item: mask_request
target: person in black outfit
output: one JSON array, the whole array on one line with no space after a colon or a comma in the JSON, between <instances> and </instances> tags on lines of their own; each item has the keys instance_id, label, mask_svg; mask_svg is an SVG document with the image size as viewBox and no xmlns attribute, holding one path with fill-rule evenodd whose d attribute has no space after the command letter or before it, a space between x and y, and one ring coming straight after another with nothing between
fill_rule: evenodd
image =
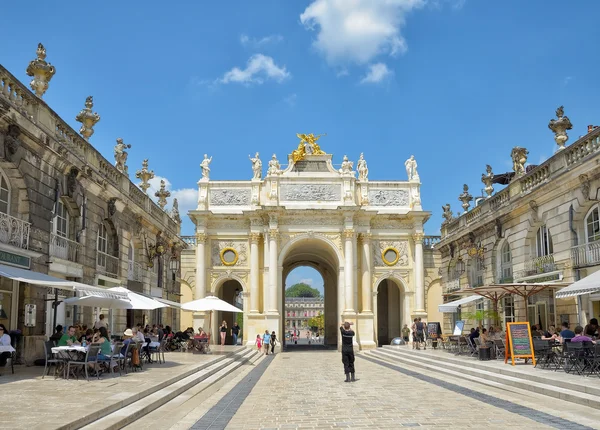
<instances>
[{"instance_id":1,"label":"person in black outfit","mask_svg":"<svg viewBox=\"0 0 600 430\"><path fill-rule=\"evenodd\" d=\"M276 340L276 335L275 331L272 331L271 338L270 337L271 350L271 354L274 354L274 349L276 345L277 339Z\"/></svg>"},{"instance_id":2,"label":"person in black outfit","mask_svg":"<svg viewBox=\"0 0 600 430\"><path fill-rule=\"evenodd\" d=\"M342 338L342 361L344 365L344 371L346 375L346 379L345 382L355 382L355 369L354 364L355 360L353 346L353 337L355 336L355 332L350 329L351 323L345 322L340 326L340 330Z\"/></svg>"},{"instance_id":3,"label":"person in black outfit","mask_svg":"<svg viewBox=\"0 0 600 430\"><path fill-rule=\"evenodd\" d=\"M60 339L63 335L63 326L61 325L57 325L55 329L55 333L49 337L49 340L54 342L56 345Z\"/></svg>"}]
</instances>

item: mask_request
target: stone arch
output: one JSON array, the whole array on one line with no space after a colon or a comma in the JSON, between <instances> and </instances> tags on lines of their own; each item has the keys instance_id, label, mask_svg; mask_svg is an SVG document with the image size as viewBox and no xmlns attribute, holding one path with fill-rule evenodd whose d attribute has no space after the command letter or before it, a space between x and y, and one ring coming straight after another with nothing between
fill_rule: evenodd
<instances>
[{"instance_id":1,"label":"stone arch","mask_svg":"<svg viewBox=\"0 0 600 430\"><path fill-rule=\"evenodd\" d=\"M397 284L401 289L404 293L412 293L412 291L408 288L405 280L395 272L389 272L384 274L377 278L374 284L374 292L378 291L379 286L381 282L388 279L393 281L397 283Z\"/></svg>"},{"instance_id":2,"label":"stone arch","mask_svg":"<svg viewBox=\"0 0 600 430\"><path fill-rule=\"evenodd\" d=\"M378 346L382 346L390 343L393 338L401 336L401 330L403 325L408 323L410 316L409 293L404 278L393 272L389 272L380 276L374 284L373 307L375 311L375 338Z\"/></svg>"},{"instance_id":3,"label":"stone arch","mask_svg":"<svg viewBox=\"0 0 600 430\"><path fill-rule=\"evenodd\" d=\"M344 263L344 257L338 247L338 245L326 236L318 234L310 233L300 233L284 245L281 250L278 257L278 267L282 267L286 257L298 242L305 240L315 240L320 241L328 245L333 252L337 259L337 264L338 268L343 269Z\"/></svg>"},{"instance_id":4,"label":"stone arch","mask_svg":"<svg viewBox=\"0 0 600 430\"><path fill-rule=\"evenodd\" d=\"M247 289L245 281L237 274L225 272L213 281L211 285L211 289L207 295L213 295L235 306L235 297L234 290L238 285L241 289L240 294L245 298ZM212 334L217 343L220 341L218 328L223 320L227 322L228 328L232 327L234 322L237 318L235 313L214 311L212 314L211 328ZM248 305L247 300L243 300L243 320L242 327L246 327ZM227 330L226 339L226 345L231 345L232 338L229 330Z\"/></svg>"},{"instance_id":5,"label":"stone arch","mask_svg":"<svg viewBox=\"0 0 600 430\"><path fill-rule=\"evenodd\" d=\"M27 191L28 187L24 178L19 168L12 163L7 161L0 160L0 170L5 177L10 188L10 211L14 216L19 214L18 218L29 221L30 205L29 197Z\"/></svg>"},{"instance_id":6,"label":"stone arch","mask_svg":"<svg viewBox=\"0 0 600 430\"><path fill-rule=\"evenodd\" d=\"M210 292L206 295L217 295L225 282L230 280L234 280L238 282L242 288L242 292L247 292L248 289L244 280L235 273L230 273L224 272L217 277L211 284Z\"/></svg>"}]
</instances>

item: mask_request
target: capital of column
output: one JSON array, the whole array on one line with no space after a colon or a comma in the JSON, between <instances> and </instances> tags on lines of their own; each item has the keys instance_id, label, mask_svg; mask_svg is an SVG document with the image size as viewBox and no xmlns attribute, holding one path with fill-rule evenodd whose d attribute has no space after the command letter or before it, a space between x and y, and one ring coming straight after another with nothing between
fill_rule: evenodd
<instances>
[{"instance_id":1,"label":"capital of column","mask_svg":"<svg viewBox=\"0 0 600 430\"><path fill-rule=\"evenodd\" d=\"M359 233L358 237L360 241L367 242L371 241L372 237L372 234L367 232L368 233Z\"/></svg>"},{"instance_id":2,"label":"capital of column","mask_svg":"<svg viewBox=\"0 0 600 430\"><path fill-rule=\"evenodd\" d=\"M352 228L346 228L343 232L343 236L346 240L350 240L354 238L355 236L355 230Z\"/></svg>"},{"instance_id":3,"label":"capital of column","mask_svg":"<svg viewBox=\"0 0 600 430\"><path fill-rule=\"evenodd\" d=\"M261 234L259 233L250 233L249 238L251 244L258 244L260 240L261 236Z\"/></svg>"},{"instance_id":4,"label":"capital of column","mask_svg":"<svg viewBox=\"0 0 600 430\"><path fill-rule=\"evenodd\" d=\"M275 240L276 240L279 238L279 234L280 234L278 229L272 228L270 229L269 230L269 235L270 239Z\"/></svg>"},{"instance_id":5,"label":"capital of column","mask_svg":"<svg viewBox=\"0 0 600 430\"><path fill-rule=\"evenodd\" d=\"M416 244L422 244L424 239L424 234L422 233L416 233L411 236Z\"/></svg>"},{"instance_id":6,"label":"capital of column","mask_svg":"<svg viewBox=\"0 0 600 430\"><path fill-rule=\"evenodd\" d=\"M209 236L205 233L197 233L196 236L197 243L205 243L208 237Z\"/></svg>"}]
</instances>

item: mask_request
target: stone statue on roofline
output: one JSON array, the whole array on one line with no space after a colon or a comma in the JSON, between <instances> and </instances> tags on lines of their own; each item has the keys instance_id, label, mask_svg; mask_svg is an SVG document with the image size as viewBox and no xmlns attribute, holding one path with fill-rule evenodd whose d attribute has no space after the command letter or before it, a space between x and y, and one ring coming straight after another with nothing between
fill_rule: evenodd
<instances>
[{"instance_id":1,"label":"stone statue on roofline","mask_svg":"<svg viewBox=\"0 0 600 430\"><path fill-rule=\"evenodd\" d=\"M485 186L484 191L486 192L487 196L486 198L490 198L494 191L493 185L492 187L494 175L492 171L492 167L490 165L486 165L486 173L482 175L481 180L482 182Z\"/></svg>"},{"instance_id":2,"label":"stone statue on roofline","mask_svg":"<svg viewBox=\"0 0 600 430\"><path fill-rule=\"evenodd\" d=\"M548 125L549 129L555 133L555 141L559 147L556 151L559 151L565 148L565 144L568 139L568 135L565 130L572 130L572 125L568 117L564 113L564 109L561 105L556 111L556 115L557 119L551 119Z\"/></svg>"},{"instance_id":3,"label":"stone statue on roofline","mask_svg":"<svg viewBox=\"0 0 600 430\"><path fill-rule=\"evenodd\" d=\"M444 222L442 223L447 223L451 222L454 218L453 214L451 210L451 207L449 203L445 203L447 204L442 206L443 213L442 215L444 219Z\"/></svg>"},{"instance_id":4,"label":"stone statue on roofline","mask_svg":"<svg viewBox=\"0 0 600 430\"><path fill-rule=\"evenodd\" d=\"M525 174L525 164L527 161L528 151L526 148L518 147L518 146L513 148L511 152L511 156L513 163L513 170L516 176L521 176Z\"/></svg>"},{"instance_id":5,"label":"stone statue on roofline","mask_svg":"<svg viewBox=\"0 0 600 430\"><path fill-rule=\"evenodd\" d=\"M411 157L405 161L405 165L408 179L410 181L414 181L419 182L420 180L417 170L417 163L415 158L412 154Z\"/></svg>"},{"instance_id":6,"label":"stone statue on roofline","mask_svg":"<svg viewBox=\"0 0 600 430\"><path fill-rule=\"evenodd\" d=\"M202 173L202 179L208 180L209 178L210 172L210 168L209 166L212 160L212 156L209 158L206 153L205 155L204 153L204 158L201 163L200 165Z\"/></svg>"},{"instance_id":7,"label":"stone statue on roofline","mask_svg":"<svg viewBox=\"0 0 600 430\"><path fill-rule=\"evenodd\" d=\"M368 178L368 170L367 163L364 157L363 153L361 153L358 162L357 160L357 165L358 177L359 181L366 181Z\"/></svg>"},{"instance_id":8,"label":"stone statue on roofline","mask_svg":"<svg viewBox=\"0 0 600 430\"><path fill-rule=\"evenodd\" d=\"M353 162L348 159L347 155L344 155L342 164L341 165L341 169L339 169L339 173L343 175L353 175L353 170L352 172L353 166Z\"/></svg>"},{"instance_id":9,"label":"stone statue on roofline","mask_svg":"<svg viewBox=\"0 0 600 430\"><path fill-rule=\"evenodd\" d=\"M128 156L128 152L125 150L131 148L131 144L124 144L123 139L119 137L116 141L117 143L114 148L115 167L122 173L128 173L128 168L126 164Z\"/></svg>"},{"instance_id":10,"label":"stone statue on roofline","mask_svg":"<svg viewBox=\"0 0 600 430\"><path fill-rule=\"evenodd\" d=\"M259 153L257 152L256 152L254 157L248 156L252 164L253 175L253 179L261 179L262 177L262 162L259 157Z\"/></svg>"},{"instance_id":11,"label":"stone statue on roofline","mask_svg":"<svg viewBox=\"0 0 600 430\"><path fill-rule=\"evenodd\" d=\"M276 156L276 154L273 154L271 159L268 164L267 176L276 175L280 175L281 173L281 169L280 164Z\"/></svg>"}]
</instances>

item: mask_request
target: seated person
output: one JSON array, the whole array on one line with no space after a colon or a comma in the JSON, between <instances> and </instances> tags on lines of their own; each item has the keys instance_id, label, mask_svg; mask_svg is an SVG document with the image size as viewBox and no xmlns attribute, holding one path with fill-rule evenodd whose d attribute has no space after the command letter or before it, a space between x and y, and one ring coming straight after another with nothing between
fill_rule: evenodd
<instances>
[{"instance_id":1,"label":"seated person","mask_svg":"<svg viewBox=\"0 0 600 430\"><path fill-rule=\"evenodd\" d=\"M67 333L63 334L59 340L58 342L58 346L66 346L79 345L79 343L75 335L76 331L75 327L73 326L69 326L68 329Z\"/></svg>"},{"instance_id":2,"label":"seated person","mask_svg":"<svg viewBox=\"0 0 600 430\"><path fill-rule=\"evenodd\" d=\"M11 346L11 339L6 328L4 324L0 324L0 346ZM0 367L4 367L7 363L8 358L10 358L12 354L11 352L2 352L0 355Z\"/></svg>"},{"instance_id":3,"label":"seated person","mask_svg":"<svg viewBox=\"0 0 600 430\"><path fill-rule=\"evenodd\" d=\"M488 332L486 328L482 328L482 329L481 333L479 337L480 341L480 345L484 347L487 346L489 346L489 344L494 343L489 339L488 334Z\"/></svg>"},{"instance_id":4,"label":"seated person","mask_svg":"<svg viewBox=\"0 0 600 430\"><path fill-rule=\"evenodd\" d=\"M112 353L112 349L111 344L108 338L108 333L106 327L100 327L98 331L94 336L92 342L93 345L100 345L100 351L98 355L98 360L108 360Z\"/></svg>"},{"instance_id":5,"label":"seated person","mask_svg":"<svg viewBox=\"0 0 600 430\"><path fill-rule=\"evenodd\" d=\"M63 332L63 326L61 325L57 325L55 329L55 333L49 337L49 340L54 342L55 344L60 340L64 333Z\"/></svg>"},{"instance_id":6,"label":"seated person","mask_svg":"<svg viewBox=\"0 0 600 430\"><path fill-rule=\"evenodd\" d=\"M93 334L93 330L91 329L86 329L85 333L79 338L79 342L82 343L83 343L84 339L87 343L91 343L92 342Z\"/></svg>"},{"instance_id":7,"label":"seated person","mask_svg":"<svg viewBox=\"0 0 600 430\"><path fill-rule=\"evenodd\" d=\"M124 357L126 353L128 347L130 343L134 342L134 334L132 329L128 328L124 331L123 338L123 346L122 346L120 354Z\"/></svg>"},{"instance_id":8,"label":"seated person","mask_svg":"<svg viewBox=\"0 0 600 430\"><path fill-rule=\"evenodd\" d=\"M589 336L583 335L584 329L582 326L578 326L576 327L575 328L575 335L571 340L572 343L577 342L591 342L594 344L597 342L593 341Z\"/></svg>"},{"instance_id":9,"label":"seated person","mask_svg":"<svg viewBox=\"0 0 600 430\"><path fill-rule=\"evenodd\" d=\"M544 340L550 340L555 341L559 339L559 335L556 331L555 327L554 326L550 326L548 332L545 333L544 336L543 335L541 339Z\"/></svg>"},{"instance_id":10,"label":"seated person","mask_svg":"<svg viewBox=\"0 0 600 430\"><path fill-rule=\"evenodd\" d=\"M143 332L139 329L136 327L135 326L132 330L133 335L133 339L139 342L143 343L145 342L145 338Z\"/></svg>"},{"instance_id":11,"label":"seated person","mask_svg":"<svg viewBox=\"0 0 600 430\"><path fill-rule=\"evenodd\" d=\"M563 322L562 325L562 331L560 332L560 336L563 340L566 339L571 339L575 337L575 333L569 329L569 323L567 322Z\"/></svg>"}]
</instances>

